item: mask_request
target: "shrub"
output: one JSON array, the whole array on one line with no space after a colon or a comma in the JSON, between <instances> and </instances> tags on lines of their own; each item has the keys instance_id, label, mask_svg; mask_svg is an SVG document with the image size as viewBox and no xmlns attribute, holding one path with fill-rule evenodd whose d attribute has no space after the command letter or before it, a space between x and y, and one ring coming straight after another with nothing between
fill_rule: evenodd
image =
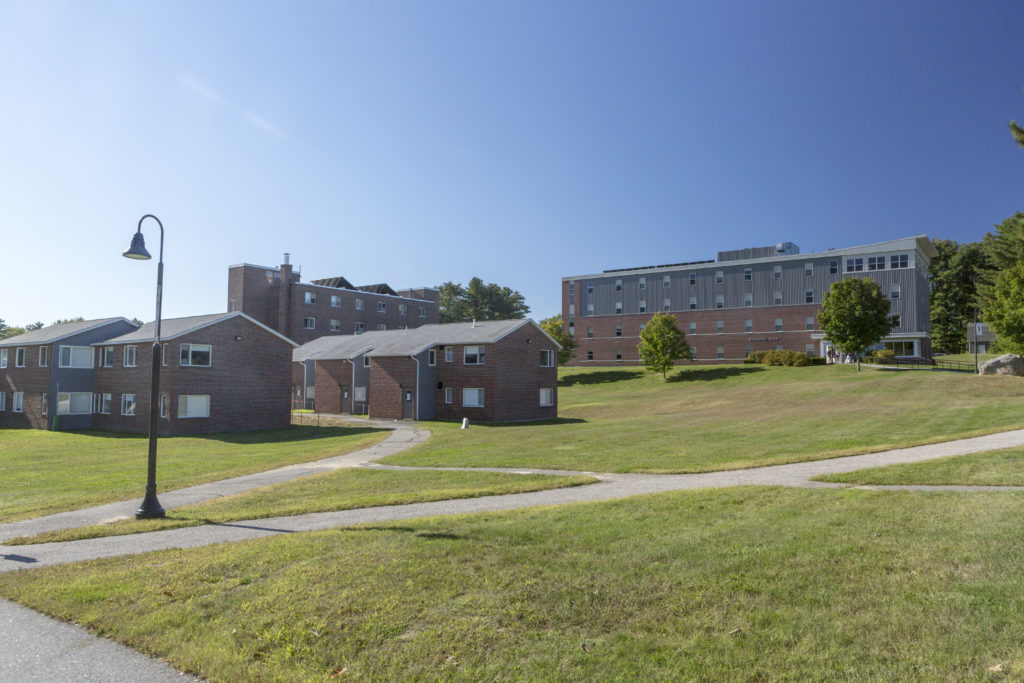
<instances>
[{"instance_id":1,"label":"shrub","mask_svg":"<svg viewBox=\"0 0 1024 683\"><path fill-rule=\"evenodd\" d=\"M875 351L873 355L876 362L884 362L893 361L895 357L894 351L887 349L883 349L881 350Z\"/></svg>"},{"instance_id":2,"label":"shrub","mask_svg":"<svg viewBox=\"0 0 1024 683\"><path fill-rule=\"evenodd\" d=\"M763 363L766 355L771 352L764 350L760 350L758 351L752 351L746 358L745 362L756 363Z\"/></svg>"},{"instance_id":3,"label":"shrub","mask_svg":"<svg viewBox=\"0 0 1024 683\"><path fill-rule=\"evenodd\" d=\"M762 362L767 365L772 366L787 366L802 367L811 365L811 361L805 352L797 352L786 350L774 350L766 352Z\"/></svg>"}]
</instances>

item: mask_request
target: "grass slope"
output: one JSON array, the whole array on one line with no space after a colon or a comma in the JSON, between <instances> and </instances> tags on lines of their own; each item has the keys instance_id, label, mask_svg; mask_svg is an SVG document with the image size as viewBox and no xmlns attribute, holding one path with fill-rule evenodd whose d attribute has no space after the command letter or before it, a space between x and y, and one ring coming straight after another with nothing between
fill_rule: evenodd
<instances>
[{"instance_id":1,"label":"grass slope","mask_svg":"<svg viewBox=\"0 0 1024 683\"><path fill-rule=\"evenodd\" d=\"M818 477L814 479L821 481L870 485L975 485L988 486L1009 485L1024 486L1024 449L1007 449L1007 450L943 458L924 462L902 464Z\"/></svg>"},{"instance_id":2,"label":"grass slope","mask_svg":"<svg viewBox=\"0 0 1024 683\"><path fill-rule=\"evenodd\" d=\"M104 432L58 432L24 429L0 429L0 521L7 522L56 512L142 496L146 478L147 436ZM317 428L293 426L287 429L212 435L200 437L169 437L159 439L157 479L160 491L169 490L350 452L383 440L391 432L362 426Z\"/></svg>"},{"instance_id":3,"label":"grass slope","mask_svg":"<svg viewBox=\"0 0 1024 683\"><path fill-rule=\"evenodd\" d=\"M843 366L782 368L746 365L683 368L667 381L638 369L576 369L560 371L558 423L491 426L475 425L465 432L450 424L430 423L433 438L423 445L382 461L394 464L479 467L512 466L612 472L700 472L828 458L1024 427L1024 381L1010 377L986 377L946 372L889 372Z\"/></svg>"},{"instance_id":4,"label":"grass slope","mask_svg":"<svg viewBox=\"0 0 1024 683\"><path fill-rule=\"evenodd\" d=\"M682 492L604 503L383 524L20 572L0 576L0 594L128 644L214 681L367 679L536 680L988 680L1024 677L1024 574L1020 573L1024 496L1013 494L940 494L759 488Z\"/></svg>"}]
</instances>

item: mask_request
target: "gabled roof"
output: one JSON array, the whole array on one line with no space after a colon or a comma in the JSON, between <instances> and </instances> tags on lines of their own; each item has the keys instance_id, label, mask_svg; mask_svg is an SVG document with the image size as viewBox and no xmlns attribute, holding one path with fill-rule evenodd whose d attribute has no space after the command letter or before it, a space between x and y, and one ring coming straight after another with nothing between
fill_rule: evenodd
<instances>
[{"instance_id":1,"label":"gabled roof","mask_svg":"<svg viewBox=\"0 0 1024 683\"><path fill-rule=\"evenodd\" d=\"M299 345L278 332L255 320L242 312L236 311L223 313L165 319L161 320L161 341L171 340L235 317L240 317L266 331L296 347ZM112 339L92 344L97 346L113 344L150 342L154 339L155 327L155 322L149 322L129 333Z\"/></svg>"},{"instance_id":2,"label":"gabled roof","mask_svg":"<svg viewBox=\"0 0 1024 683\"><path fill-rule=\"evenodd\" d=\"M310 283L323 286L346 289L354 289L353 285L348 280L342 276L341 276L310 280Z\"/></svg>"},{"instance_id":3,"label":"gabled roof","mask_svg":"<svg viewBox=\"0 0 1024 683\"><path fill-rule=\"evenodd\" d=\"M122 322L134 325L131 321L123 317L113 317L111 318L99 319L52 325L1 340L0 347L36 345L48 344L110 324L118 322Z\"/></svg>"},{"instance_id":4,"label":"gabled roof","mask_svg":"<svg viewBox=\"0 0 1024 683\"><path fill-rule=\"evenodd\" d=\"M357 287L357 289L370 293L379 294L385 294L393 296L397 296L397 293L387 283L378 283L380 284L365 285Z\"/></svg>"},{"instance_id":5,"label":"gabled roof","mask_svg":"<svg viewBox=\"0 0 1024 683\"><path fill-rule=\"evenodd\" d=\"M562 348L531 319L480 321L469 323L430 324L411 329L366 332L360 335L322 337L302 346L293 353L293 360L300 361L312 359L327 360L350 359L364 353L372 357L389 356L409 356L416 355L434 346L453 344L465 345L494 343L523 326L531 325L557 347Z\"/></svg>"}]
</instances>

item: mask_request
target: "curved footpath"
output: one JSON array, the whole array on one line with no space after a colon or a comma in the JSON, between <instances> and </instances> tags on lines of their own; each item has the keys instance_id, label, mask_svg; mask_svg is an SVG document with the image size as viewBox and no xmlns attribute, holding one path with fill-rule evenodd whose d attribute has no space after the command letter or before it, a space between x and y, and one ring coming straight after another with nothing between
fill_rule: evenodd
<instances>
[{"instance_id":1,"label":"curved footpath","mask_svg":"<svg viewBox=\"0 0 1024 683\"><path fill-rule=\"evenodd\" d=\"M534 506L599 501L677 490L752 485L831 488L855 488L851 485L809 481L811 477L1007 448L1024 446L1024 430L1015 430L985 436L861 455L765 467L685 475L615 474L512 468L474 468L479 471L556 474L589 474L600 479L596 484L534 492L309 514L184 528L131 535L24 546L0 546L0 572L97 558L136 554L161 549L196 547L220 542L244 540L279 534L432 516L515 509ZM0 680L51 680L61 672L53 668L57 660L69 666L75 680L171 680L182 680L179 673L163 663L0 599L0 641L10 644L24 642L24 647L8 647L0 660ZM429 437L428 431L404 422L370 422L393 431L385 441L353 453L159 494L166 509L345 467L360 466L395 469L421 469L379 465L373 461L419 444ZM0 525L0 541L46 531L99 523L133 514L137 499L18 522ZM1024 490L1022 486L861 486L865 489L983 491Z\"/></svg>"}]
</instances>

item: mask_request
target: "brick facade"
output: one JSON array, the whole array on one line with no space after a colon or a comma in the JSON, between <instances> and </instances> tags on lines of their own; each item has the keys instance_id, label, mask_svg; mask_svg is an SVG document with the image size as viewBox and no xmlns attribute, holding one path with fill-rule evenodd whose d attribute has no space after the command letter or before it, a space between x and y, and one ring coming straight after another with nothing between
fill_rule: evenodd
<instances>
[{"instance_id":1,"label":"brick facade","mask_svg":"<svg viewBox=\"0 0 1024 683\"><path fill-rule=\"evenodd\" d=\"M346 360L326 360L315 363L316 408L319 412L334 413L352 413L351 401L352 391L352 364Z\"/></svg>"},{"instance_id":2,"label":"brick facade","mask_svg":"<svg viewBox=\"0 0 1024 683\"><path fill-rule=\"evenodd\" d=\"M39 345L34 346L16 347L7 348L9 366L0 370L0 390L6 394L4 410L0 412L0 427L28 427L38 429L47 429L50 415L43 415L43 394L49 394L50 381L50 358L46 367L39 366ZM15 356L16 348L25 348L25 367L15 367ZM23 412L14 412L14 392L23 392ZM53 413L52 405L47 407L46 413ZM47 402L52 404L50 396Z\"/></svg>"},{"instance_id":3,"label":"brick facade","mask_svg":"<svg viewBox=\"0 0 1024 683\"><path fill-rule=\"evenodd\" d=\"M404 419L406 403L415 403L416 379L417 370L415 361L406 357L386 357L371 359L370 376L370 400L369 417L377 419ZM405 394L408 390L414 392L413 401L405 401Z\"/></svg>"}]
</instances>

